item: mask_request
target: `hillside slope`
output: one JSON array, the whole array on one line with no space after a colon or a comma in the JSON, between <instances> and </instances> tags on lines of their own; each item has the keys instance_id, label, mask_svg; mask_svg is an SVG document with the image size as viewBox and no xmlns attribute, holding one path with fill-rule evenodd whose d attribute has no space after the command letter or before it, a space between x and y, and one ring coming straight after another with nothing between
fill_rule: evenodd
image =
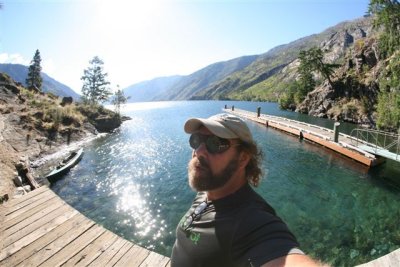
<instances>
[{"instance_id":1,"label":"hillside slope","mask_svg":"<svg viewBox=\"0 0 400 267\"><path fill-rule=\"evenodd\" d=\"M176 75L178 76L161 77L146 81L135 84L123 89L125 96L129 97L128 102L142 102L151 101L155 99L157 95L163 94L171 88L176 82L182 78L182 76Z\"/></svg>"},{"instance_id":2,"label":"hillside slope","mask_svg":"<svg viewBox=\"0 0 400 267\"><path fill-rule=\"evenodd\" d=\"M257 56L245 56L226 61L214 63L189 75L183 76L178 76L162 77L132 85L123 89L126 96L130 96L132 98L128 102L163 100L186 100L191 99L200 91L206 88L237 71L242 70L259 57Z\"/></svg>"},{"instance_id":3,"label":"hillside slope","mask_svg":"<svg viewBox=\"0 0 400 267\"><path fill-rule=\"evenodd\" d=\"M212 64L194 73L184 77L175 84L167 91L163 94L159 95L156 99L161 100L182 100L193 99L198 93L206 88L211 86L215 83L236 72L242 70L248 66L258 58L258 56L245 56L226 61Z\"/></svg>"},{"instance_id":4,"label":"hillside slope","mask_svg":"<svg viewBox=\"0 0 400 267\"><path fill-rule=\"evenodd\" d=\"M64 103L62 99L51 94L31 91L12 80L8 75L0 72L0 205L6 194L12 198L15 189L13 179L17 176L21 177L22 183L26 184L26 173L21 173L19 167L22 163L28 170L30 166L30 162L51 153L58 152L67 147L70 142L80 141L88 137L94 137L99 132L111 132L122 124L122 118L115 113L100 106L90 106L75 102L71 103Z\"/></svg>"},{"instance_id":5,"label":"hillside slope","mask_svg":"<svg viewBox=\"0 0 400 267\"><path fill-rule=\"evenodd\" d=\"M371 31L371 18L361 18L356 20L341 23L320 33L299 39L288 44L279 46L262 55L254 62L246 68L241 71L229 76L210 87L204 89L197 94L204 96L204 99L219 99L223 98L241 100L246 100L277 101L280 95L285 89L287 82L293 81L296 77L295 72L298 55L301 50L306 50L312 47L320 47L325 51L327 51L326 58L329 62L342 63L347 50L359 39L368 36Z\"/></svg>"},{"instance_id":6,"label":"hillside slope","mask_svg":"<svg viewBox=\"0 0 400 267\"><path fill-rule=\"evenodd\" d=\"M80 96L73 90L69 87L57 81L46 74L42 72L41 74L43 79L43 83L42 88L43 92L50 92L58 96L72 96L74 100L80 99ZM28 72L28 67L23 65L17 64L0 64L0 71L7 74L14 80L26 86L25 82Z\"/></svg>"}]
</instances>

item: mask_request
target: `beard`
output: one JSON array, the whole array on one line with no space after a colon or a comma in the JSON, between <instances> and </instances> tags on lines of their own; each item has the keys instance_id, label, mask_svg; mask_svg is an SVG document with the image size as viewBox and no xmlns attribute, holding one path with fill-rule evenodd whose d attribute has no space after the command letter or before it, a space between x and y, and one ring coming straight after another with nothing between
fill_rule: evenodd
<instances>
[{"instance_id":1,"label":"beard","mask_svg":"<svg viewBox=\"0 0 400 267\"><path fill-rule=\"evenodd\" d=\"M191 188L198 192L205 191L211 191L219 188L225 185L228 181L232 179L233 175L237 170L239 166L238 165L239 160L238 157L232 159L224 169L220 173L214 174L210 168L208 163L201 156L200 158L192 158L190 162L189 161L188 172L189 184Z\"/></svg>"}]
</instances>

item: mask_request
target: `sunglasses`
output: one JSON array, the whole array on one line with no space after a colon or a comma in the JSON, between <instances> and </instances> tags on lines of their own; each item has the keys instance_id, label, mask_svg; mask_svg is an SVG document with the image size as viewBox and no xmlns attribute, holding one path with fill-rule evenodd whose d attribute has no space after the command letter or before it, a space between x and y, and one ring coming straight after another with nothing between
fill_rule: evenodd
<instances>
[{"instance_id":1,"label":"sunglasses","mask_svg":"<svg viewBox=\"0 0 400 267\"><path fill-rule=\"evenodd\" d=\"M192 148L196 150L203 143L205 143L206 148L209 153L212 154L217 154L222 153L228 150L231 146L236 146L241 144L237 144L231 145L229 140L227 139L221 138L214 135L205 135L197 133L195 133L190 136L189 143Z\"/></svg>"},{"instance_id":2,"label":"sunglasses","mask_svg":"<svg viewBox=\"0 0 400 267\"><path fill-rule=\"evenodd\" d=\"M190 226L191 226L194 220L196 220L207 207L208 206L207 202L203 201L205 202L200 203L195 209L192 214L188 215L185 221L182 226L186 232Z\"/></svg>"}]
</instances>

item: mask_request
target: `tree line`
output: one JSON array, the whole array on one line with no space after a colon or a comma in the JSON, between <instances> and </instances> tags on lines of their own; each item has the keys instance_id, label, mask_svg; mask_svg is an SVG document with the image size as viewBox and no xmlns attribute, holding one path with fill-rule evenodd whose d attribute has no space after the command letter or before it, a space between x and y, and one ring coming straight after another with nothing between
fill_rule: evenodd
<instances>
[{"instance_id":1,"label":"tree line","mask_svg":"<svg viewBox=\"0 0 400 267\"><path fill-rule=\"evenodd\" d=\"M122 104L126 103L129 97L125 96L123 91L122 91L117 84L117 89L113 94L110 87L110 83L107 79L108 74L104 70L104 63L99 57L95 56L92 60L89 61L89 67L84 70L84 75L80 78L83 82L82 91L82 100L84 104L95 106L103 103L111 98L111 103L113 104L118 115L120 115L120 108ZM25 82L27 87L32 90L38 91L42 91L42 86L43 80L41 76L42 67L41 66L41 58L40 51L37 49L29 67L28 68L28 74Z\"/></svg>"}]
</instances>

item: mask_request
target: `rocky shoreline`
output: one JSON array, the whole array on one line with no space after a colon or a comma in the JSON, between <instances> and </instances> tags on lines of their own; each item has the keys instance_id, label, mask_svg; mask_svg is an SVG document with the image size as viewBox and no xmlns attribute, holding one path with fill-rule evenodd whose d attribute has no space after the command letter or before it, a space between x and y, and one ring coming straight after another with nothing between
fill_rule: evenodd
<instances>
[{"instance_id":1,"label":"rocky shoreline","mask_svg":"<svg viewBox=\"0 0 400 267\"><path fill-rule=\"evenodd\" d=\"M31 92L5 75L0 73L0 203L6 201L34 188L39 184L44 184L48 182L37 178L48 171L52 165L70 151L90 141L104 133L109 133L119 127L126 118L121 118L113 112L102 107L98 110L87 110L74 103L69 106L62 105L62 100L55 96L42 93ZM65 110L70 113L72 109L80 111L72 116L60 119L60 123L56 125L53 118L59 112ZM79 116L78 122L73 116Z\"/></svg>"}]
</instances>

